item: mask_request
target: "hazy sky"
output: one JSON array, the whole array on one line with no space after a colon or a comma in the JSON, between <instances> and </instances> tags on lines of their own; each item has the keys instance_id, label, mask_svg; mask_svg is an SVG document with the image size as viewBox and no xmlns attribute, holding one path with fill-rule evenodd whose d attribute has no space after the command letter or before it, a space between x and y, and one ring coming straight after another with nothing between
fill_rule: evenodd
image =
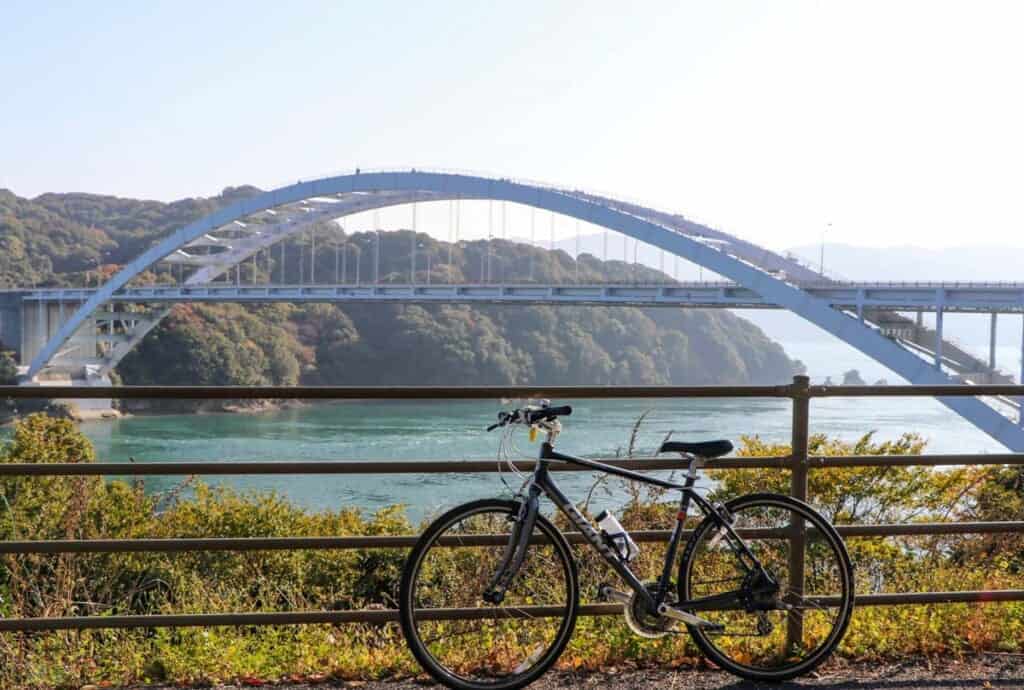
<instances>
[{"instance_id":1,"label":"hazy sky","mask_svg":"<svg viewBox=\"0 0 1024 690\"><path fill-rule=\"evenodd\" d=\"M504 2L300 2L48 3L5 0L0 25L0 186L29 197L48 191L86 191L165 200L216 193L226 186L247 183L268 187L355 167L403 166L461 168L546 180L637 198L714 224L771 247L816 243L830 221L830 241L864 245L1002 243L1024 247L1024 91L1022 87L1024 3L908 2Z\"/></svg>"}]
</instances>

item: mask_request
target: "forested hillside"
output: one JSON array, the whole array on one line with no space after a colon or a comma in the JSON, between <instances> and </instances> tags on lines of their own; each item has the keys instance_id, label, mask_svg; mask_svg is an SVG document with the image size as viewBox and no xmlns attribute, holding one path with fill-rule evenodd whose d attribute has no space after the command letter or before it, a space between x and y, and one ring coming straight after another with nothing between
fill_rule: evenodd
<instances>
[{"instance_id":1,"label":"forested hillside","mask_svg":"<svg viewBox=\"0 0 1024 690\"><path fill-rule=\"evenodd\" d=\"M752 324L727 312L706 310L523 306L254 305L179 305L118 368L125 383L240 385L312 383L367 384L547 383L552 384L776 383L787 381L801 366ZM0 190L0 286L79 285L110 273L164 235L218 207L259 191L251 187L227 189L220 197L164 203L82 194L46 194L30 201ZM417 246L417 280L441 281L479 281L487 263L488 242L479 241L448 244L408 230L380 234L380 282L408 282L414 238ZM668 279L657 271L582 255L579 266L567 253L496 240L490 246L493 279L550 282ZM364 282L374 278L375 233L349 234L330 224L317 229L317 282L333 282L340 272L350 280L358 273ZM278 249L242 266L241 281L309 280L309 235L287 242L284 266ZM171 280L165 268L140 278L144 281Z\"/></svg>"}]
</instances>

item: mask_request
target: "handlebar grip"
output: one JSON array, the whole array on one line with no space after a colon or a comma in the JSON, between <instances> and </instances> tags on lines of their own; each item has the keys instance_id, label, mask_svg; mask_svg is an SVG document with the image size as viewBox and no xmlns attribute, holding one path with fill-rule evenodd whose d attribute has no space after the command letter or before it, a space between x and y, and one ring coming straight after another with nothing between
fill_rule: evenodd
<instances>
[{"instance_id":1,"label":"handlebar grip","mask_svg":"<svg viewBox=\"0 0 1024 690\"><path fill-rule=\"evenodd\" d=\"M566 416L571 415L572 411L571 406L561 406L559 407L548 407L530 411L529 416L528 423L533 423L538 421L554 419L560 416Z\"/></svg>"}]
</instances>

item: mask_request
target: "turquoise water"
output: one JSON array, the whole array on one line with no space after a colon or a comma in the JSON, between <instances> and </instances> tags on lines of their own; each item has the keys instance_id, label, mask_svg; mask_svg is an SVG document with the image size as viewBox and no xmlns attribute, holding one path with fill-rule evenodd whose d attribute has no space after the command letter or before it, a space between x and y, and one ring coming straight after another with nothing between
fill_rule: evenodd
<instances>
[{"instance_id":1,"label":"turquoise water","mask_svg":"<svg viewBox=\"0 0 1024 690\"><path fill-rule=\"evenodd\" d=\"M82 424L82 429L96 446L98 459L117 462L192 461L354 461L494 459L499 435L483 431L503 406L499 401L423 402L418 401L321 404L260 414L230 414L143 416ZM638 438L637 453L650 456L670 431L677 440L737 439L744 434L756 434L768 440L785 441L789 439L791 407L787 400L732 399L728 400L634 400L570 401L575 408L557 445L565 452L588 456L613 456L627 446L633 423L647 410ZM508 492L496 473L473 475L320 475L211 477L206 480L246 489L273 489L306 508L319 509L355 506L370 510L397 503L406 504L415 519L464 501ZM1001 452L999 445L931 399L864 399L820 399L812 402L812 431L852 439L874 429L879 438L894 438L906 430L918 431L930 440L929 452ZM587 473L559 473L556 478L570 497L582 499L595 477ZM182 480L175 477L149 477L146 485L153 490L167 489ZM620 504L625 494L618 486L609 497L599 493L599 505ZM517 435L518 448L530 456L537 452L524 433ZM506 473L507 482L518 489L519 481Z\"/></svg>"}]
</instances>

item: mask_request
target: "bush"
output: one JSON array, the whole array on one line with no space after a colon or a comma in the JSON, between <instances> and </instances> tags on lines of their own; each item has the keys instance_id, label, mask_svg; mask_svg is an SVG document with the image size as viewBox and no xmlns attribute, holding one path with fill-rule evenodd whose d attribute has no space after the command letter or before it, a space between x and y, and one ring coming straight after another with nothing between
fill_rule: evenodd
<instances>
[{"instance_id":1,"label":"bush","mask_svg":"<svg viewBox=\"0 0 1024 690\"><path fill-rule=\"evenodd\" d=\"M332 609L393 608L405 551L390 549L161 554L4 555L0 563L0 615L7 617ZM242 677L276 678L331 675L352 680L418 673L395 625L297 626L0 634L0 687L68 687L90 682L212 682ZM0 540L124 538L383 535L407 534L416 531L399 506L368 516L355 509L310 513L271 493L238 492L189 480L168 493L147 492L143 482L102 481L98 478L0 478ZM852 468L810 472L811 500L836 522L894 522L920 520L1023 519L1024 511L1020 471L1001 468L959 468L938 472L920 468ZM852 539L847 543L856 562L858 592L1024 588L1020 537L1001 536ZM839 653L856 659L912 654L954 654L973 650L1024 651L1024 603L859 608ZM652 641L635 638L618 617L582 618L561 663L572 667L630 663L682 664L698 656L685 634ZM11 441L0 449L0 462L93 462L93 449L70 421L32 414L16 424ZM712 495L718 499L757 490L787 492L788 471L751 469L718 472ZM870 434L851 444L816 435L811 441L812 453L902 455L921 451L924 440L909 434L893 441L876 442ZM628 529L666 528L678 510L667 494L637 492L621 517ZM585 600L609 574L589 550L577 550ZM739 456L786 455L790 449L755 438L744 438ZM646 543L637 569L643 577L653 577L661 554L655 545Z\"/></svg>"},{"instance_id":2,"label":"bush","mask_svg":"<svg viewBox=\"0 0 1024 690\"><path fill-rule=\"evenodd\" d=\"M17 364L10 352L0 352L0 385L12 385L17 383Z\"/></svg>"}]
</instances>

